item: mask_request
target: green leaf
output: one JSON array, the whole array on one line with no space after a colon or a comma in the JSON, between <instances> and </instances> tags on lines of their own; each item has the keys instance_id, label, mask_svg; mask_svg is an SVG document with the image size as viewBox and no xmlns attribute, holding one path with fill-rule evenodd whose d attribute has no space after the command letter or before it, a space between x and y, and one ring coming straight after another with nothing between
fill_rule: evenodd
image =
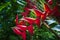
<instances>
[{"instance_id":1,"label":"green leaf","mask_svg":"<svg viewBox=\"0 0 60 40\"><path fill-rule=\"evenodd\" d=\"M11 3L9 2L5 3L4 4L0 6L0 11L1 11Z\"/></svg>"}]
</instances>

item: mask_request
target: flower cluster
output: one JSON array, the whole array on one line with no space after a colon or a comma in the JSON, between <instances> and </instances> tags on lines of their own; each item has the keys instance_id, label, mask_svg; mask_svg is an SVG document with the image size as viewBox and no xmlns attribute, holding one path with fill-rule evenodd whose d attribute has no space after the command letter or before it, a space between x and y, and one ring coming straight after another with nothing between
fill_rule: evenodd
<instances>
[{"instance_id":1,"label":"flower cluster","mask_svg":"<svg viewBox=\"0 0 60 40\"><path fill-rule=\"evenodd\" d=\"M50 9L50 8L45 2L44 5L44 12L41 11L37 9L37 8L30 0L26 0L27 4L25 8L24 7L25 12L22 12L23 19L22 17L20 20L20 22L18 22L19 18L18 20L18 15L16 15L16 22L15 20L16 24L16 27L13 27L13 31L18 35L21 35L23 39L24 40L26 40L26 31L27 29L31 36L32 35L34 34L34 29L33 24L35 24L39 27L37 28L40 28L41 19L43 22L46 18L48 16L52 13L53 13L56 8L52 9L54 10ZM31 11L35 14L36 18L27 17L30 11ZM49 0L48 3L52 4L51 0L50 2ZM27 26L26 23L30 24Z\"/></svg>"}]
</instances>

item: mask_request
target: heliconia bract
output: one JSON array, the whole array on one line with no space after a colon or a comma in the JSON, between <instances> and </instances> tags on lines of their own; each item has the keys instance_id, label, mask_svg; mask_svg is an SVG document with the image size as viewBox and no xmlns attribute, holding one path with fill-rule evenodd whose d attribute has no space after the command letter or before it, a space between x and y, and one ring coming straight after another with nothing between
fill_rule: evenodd
<instances>
[{"instance_id":1,"label":"heliconia bract","mask_svg":"<svg viewBox=\"0 0 60 40\"><path fill-rule=\"evenodd\" d=\"M21 37L22 35L23 40L26 40L26 32L24 32L26 31L22 32Z\"/></svg>"},{"instance_id":2,"label":"heliconia bract","mask_svg":"<svg viewBox=\"0 0 60 40\"><path fill-rule=\"evenodd\" d=\"M54 15L57 16L56 14L60 12L58 12L56 6L52 11L51 9L45 2L44 5L44 12L46 13L41 12L43 11L38 10L36 6L31 2L30 1L32 0L26 0L27 4L24 9L24 12L22 12L22 16L23 16L20 20L20 21L19 23L18 16L17 14L16 17L16 22L15 20L16 24L16 27L13 28L14 33L21 36L23 40L26 40L26 30L28 30L28 31L32 36L34 33L34 29L33 24L36 24L38 27L39 29L41 25L40 25L42 20L43 21L44 21L48 15L52 15L50 14L54 12ZM37 17L35 18L28 17L30 11L32 11L35 15ZM52 0L47 0L49 4L52 4ZM30 24L28 25L27 27L26 22ZM31 10L31 9L32 9L33 10ZM55 10L57 11L54 11ZM59 15L58 14L58 16L59 16Z\"/></svg>"},{"instance_id":3,"label":"heliconia bract","mask_svg":"<svg viewBox=\"0 0 60 40\"><path fill-rule=\"evenodd\" d=\"M41 15L41 19L44 21L46 18L46 13L45 13Z\"/></svg>"},{"instance_id":4,"label":"heliconia bract","mask_svg":"<svg viewBox=\"0 0 60 40\"><path fill-rule=\"evenodd\" d=\"M40 17L42 13L40 10L34 9L33 10L33 11L37 17Z\"/></svg>"},{"instance_id":5,"label":"heliconia bract","mask_svg":"<svg viewBox=\"0 0 60 40\"><path fill-rule=\"evenodd\" d=\"M29 23L29 24L33 24L35 19L33 18L27 17L25 17L20 20L23 20Z\"/></svg>"},{"instance_id":6,"label":"heliconia bract","mask_svg":"<svg viewBox=\"0 0 60 40\"><path fill-rule=\"evenodd\" d=\"M35 23L38 27L39 29L40 27L40 18L36 18Z\"/></svg>"},{"instance_id":7,"label":"heliconia bract","mask_svg":"<svg viewBox=\"0 0 60 40\"><path fill-rule=\"evenodd\" d=\"M19 25L25 25L25 23L22 19L22 21L19 21Z\"/></svg>"},{"instance_id":8,"label":"heliconia bract","mask_svg":"<svg viewBox=\"0 0 60 40\"><path fill-rule=\"evenodd\" d=\"M44 4L44 11L45 11L47 16L50 15L51 15L52 11L50 7L45 3Z\"/></svg>"},{"instance_id":9,"label":"heliconia bract","mask_svg":"<svg viewBox=\"0 0 60 40\"><path fill-rule=\"evenodd\" d=\"M17 27L13 27L15 28L12 28L15 34L16 33L17 35L21 35L22 34L18 28Z\"/></svg>"},{"instance_id":10,"label":"heliconia bract","mask_svg":"<svg viewBox=\"0 0 60 40\"><path fill-rule=\"evenodd\" d=\"M21 30L26 31L27 30L27 26L23 25L17 25L17 28L18 26Z\"/></svg>"},{"instance_id":11,"label":"heliconia bract","mask_svg":"<svg viewBox=\"0 0 60 40\"><path fill-rule=\"evenodd\" d=\"M33 25L29 25L27 28L27 29L32 36L34 32Z\"/></svg>"}]
</instances>

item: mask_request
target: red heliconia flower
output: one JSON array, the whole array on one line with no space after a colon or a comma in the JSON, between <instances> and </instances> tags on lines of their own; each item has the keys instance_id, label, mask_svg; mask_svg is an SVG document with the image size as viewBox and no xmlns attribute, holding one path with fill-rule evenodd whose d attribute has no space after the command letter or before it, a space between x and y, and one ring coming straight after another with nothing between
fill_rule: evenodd
<instances>
[{"instance_id":1,"label":"red heliconia flower","mask_svg":"<svg viewBox=\"0 0 60 40\"><path fill-rule=\"evenodd\" d=\"M22 28L16 27L14 28L13 29L14 33L18 34L16 35L21 35L23 39L24 40L26 40L26 31L22 30Z\"/></svg>"},{"instance_id":2,"label":"red heliconia flower","mask_svg":"<svg viewBox=\"0 0 60 40\"><path fill-rule=\"evenodd\" d=\"M40 10L34 9L33 10L33 11L37 17L41 17L42 12Z\"/></svg>"},{"instance_id":3,"label":"red heliconia flower","mask_svg":"<svg viewBox=\"0 0 60 40\"><path fill-rule=\"evenodd\" d=\"M44 11L45 11L47 16L50 15L51 15L52 9L51 11L51 7L50 9L49 7L45 2L44 4Z\"/></svg>"},{"instance_id":4,"label":"red heliconia flower","mask_svg":"<svg viewBox=\"0 0 60 40\"><path fill-rule=\"evenodd\" d=\"M33 25L29 25L27 28L27 29L32 36L34 32Z\"/></svg>"},{"instance_id":5,"label":"red heliconia flower","mask_svg":"<svg viewBox=\"0 0 60 40\"><path fill-rule=\"evenodd\" d=\"M15 27L11 29L15 32L13 33L16 33L17 35L21 35L22 34L18 28L19 27Z\"/></svg>"},{"instance_id":6,"label":"red heliconia flower","mask_svg":"<svg viewBox=\"0 0 60 40\"><path fill-rule=\"evenodd\" d=\"M29 23L29 24L33 24L35 19L33 18L27 17L25 17L20 20L23 20Z\"/></svg>"},{"instance_id":7,"label":"red heliconia flower","mask_svg":"<svg viewBox=\"0 0 60 40\"><path fill-rule=\"evenodd\" d=\"M40 18L36 18L35 23L38 27L39 29L40 27Z\"/></svg>"},{"instance_id":8,"label":"red heliconia flower","mask_svg":"<svg viewBox=\"0 0 60 40\"><path fill-rule=\"evenodd\" d=\"M51 6L53 4L53 0L46 0Z\"/></svg>"}]
</instances>

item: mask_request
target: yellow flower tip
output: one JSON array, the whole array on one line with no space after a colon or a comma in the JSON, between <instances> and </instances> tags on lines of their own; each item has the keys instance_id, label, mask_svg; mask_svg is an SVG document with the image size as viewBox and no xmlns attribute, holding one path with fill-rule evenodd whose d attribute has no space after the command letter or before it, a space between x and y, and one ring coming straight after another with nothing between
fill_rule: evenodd
<instances>
[{"instance_id":1,"label":"yellow flower tip","mask_svg":"<svg viewBox=\"0 0 60 40\"><path fill-rule=\"evenodd\" d=\"M16 26L10 28L12 28L12 29L16 27Z\"/></svg>"},{"instance_id":2,"label":"yellow flower tip","mask_svg":"<svg viewBox=\"0 0 60 40\"><path fill-rule=\"evenodd\" d=\"M30 9L30 11L34 13L36 16L36 11L35 13L34 9Z\"/></svg>"},{"instance_id":3,"label":"yellow flower tip","mask_svg":"<svg viewBox=\"0 0 60 40\"><path fill-rule=\"evenodd\" d=\"M43 15L41 15L41 20L43 17Z\"/></svg>"},{"instance_id":4,"label":"yellow flower tip","mask_svg":"<svg viewBox=\"0 0 60 40\"><path fill-rule=\"evenodd\" d=\"M20 24L22 21L19 21Z\"/></svg>"},{"instance_id":5,"label":"yellow flower tip","mask_svg":"<svg viewBox=\"0 0 60 40\"><path fill-rule=\"evenodd\" d=\"M16 19L13 21L16 22Z\"/></svg>"},{"instance_id":6,"label":"yellow flower tip","mask_svg":"<svg viewBox=\"0 0 60 40\"><path fill-rule=\"evenodd\" d=\"M46 10L45 5L46 4L43 4L44 12Z\"/></svg>"},{"instance_id":7,"label":"yellow flower tip","mask_svg":"<svg viewBox=\"0 0 60 40\"><path fill-rule=\"evenodd\" d=\"M35 18L27 17L25 17L33 20L35 20Z\"/></svg>"}]
</instances>

